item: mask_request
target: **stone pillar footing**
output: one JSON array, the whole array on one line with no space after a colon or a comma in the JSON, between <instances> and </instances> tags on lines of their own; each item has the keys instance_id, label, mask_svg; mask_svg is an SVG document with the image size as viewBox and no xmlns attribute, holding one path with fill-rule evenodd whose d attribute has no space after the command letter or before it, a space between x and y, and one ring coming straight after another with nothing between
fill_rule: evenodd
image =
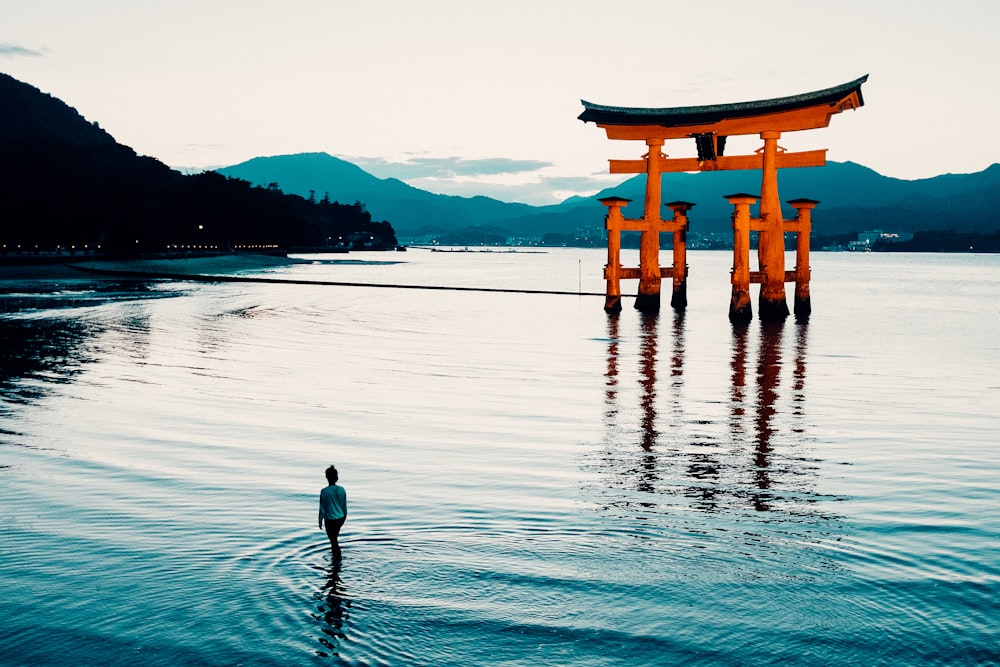
<instances>
[{"instance_id":1,"label":"stone pillar footing","mask_svg":"<svg viewBox=\"0 0 1000 667\"><path fill-rule=\"evenodd\" d=\"M677 285L674 286L670 304L673 309L682 311L686 309L687 304L686 287L686 280Z\"/></svg>"},{"instance_id":2,"label":"stone pillar footing","mask_svg":"<svg viewBox=\"0 0 1000 667\"><path fill-rule=\"evenodd\" d=\"M809 296L803 297L795 296L793 310L796 321L803 321L808 320L811 314L811 300Z\"/></svg>"},{"instance_id":3,"label":"stone pillar footing","mask_svg":"<svg viewBox=\"0 0 1000 667\"><path fill-rule=\"evenodd\" d=\"M749 323L753 318L751 301L748 292L734 290L732 296L729 311L729 318L732 323Z\"/></svg>"},{"instance_id":4,"label":"stone pillar footing","mask_svg":"<svg viewBox=\"0 0 1000 667\"><path fill-rule=\"evenodd\" d=\"M790 312L785 299L772 299L761 296L758 304L759 317L761 321L783 321L789 316Z\"/></svg>"},{"instance_id":5,"label":"stone pillar footing","mask_svg":"<svg viewBox=\"0 0 1000 667\"><path fill-rule=\"evenodd\" d=\"M635 309L643 313L658 313L660 309L660 293L646 294L640 294L637 295L635 303Z\"/></svg>"}]
</instances>

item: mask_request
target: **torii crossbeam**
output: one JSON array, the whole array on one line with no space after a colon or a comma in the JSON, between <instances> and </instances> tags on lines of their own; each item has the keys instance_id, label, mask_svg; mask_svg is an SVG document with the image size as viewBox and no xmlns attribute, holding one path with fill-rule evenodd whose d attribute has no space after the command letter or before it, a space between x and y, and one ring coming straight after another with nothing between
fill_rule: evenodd
<instances>
[{"instance_id":1,"label":"torii crossbeam","mask_svg":"<svg viewBox=\"0 0 1000 667\"><path fill-rule=\"evenodd\" d=\"M675 242L683 243L687 221L684 214L693 204L684 203L683 211L674 208L674 221L661 220L661 173L751 169L762 170L759 218L749 218L749 205L755 203L758 196L742 194L728 196L738 211L734 214L734 264L731 280L733 288L729 319L744 322L752 318L749 291L749 282L760 282L759 315L764 320L782 320L789 315L783 282L795 280L795 316L808 317L810 311L808 255L809 211L818 201L794 200L800 216L786 224L782 219L776 172L780 168L826 165L826 149L791 153L777 146L782 133L827 127L833 115L863 106L861 86L867 79L867 75L850 82L814 92L781 98L720 105L665 108L627 108L601 105L582 100L585 110L578 118L585 122L593 122L605 130L610 140L643 140L650 150L639 160L610 160L610 172L618 174L646 173L646 188L643 218L634 220L623 219L619 209L628 201L613 197L601 201L610 208L605 222L608 229L609 262L605 270L608 287L605 309L611 312L621 311L619 279L639 277L639 285L636 308L647 313L659 311L661 277L674 276L674 308L686 307L686 298L678 298L678 292L685 289L686 267L676 265L677 258L685 255L675 249L675 265L668 269L659 267L659 232L675 231ZM622 268L617 257L618 235L622 229L641 231L640 266L638 270ZM764 145L752 155L724 156L726 137L758 134ZM670 158L660 150L668 139L695 138L698 158ZM796 271L785 273L784 231L798 232ZM745 231L759 231L758 250L759 272L749 272L749 243L738 237Z\"/></svg>"}]
</instances>

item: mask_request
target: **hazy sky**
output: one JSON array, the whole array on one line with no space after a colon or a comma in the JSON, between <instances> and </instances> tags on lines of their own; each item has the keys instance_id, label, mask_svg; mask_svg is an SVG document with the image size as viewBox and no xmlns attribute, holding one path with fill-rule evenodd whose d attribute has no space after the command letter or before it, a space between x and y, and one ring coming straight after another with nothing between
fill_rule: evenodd
<instances>
[{"instance_id":1,"label":"hazy sky","mask_svg":"<svg viewBox=\"0 0 1000 667\"><path fill-rule=\"evenodd\" d=\"M641 142L610 142L598 127L578 121L580 98L611 105L669 107L763 99L823 89L869 73L864 108L835 116L829 129L785 135L779 143L790 151L829 148L828 159L861 163L889 176L909 179L978 171L1000 160L1000 135L992 125L1000 114L1000 3L996 0L846 0L830 1L514 0L281 0L0 0L0 70L62 99L135 150L176 167L227 166L256 156L321 151L354 161L378 176L394 176L435 192L485 194L508 200L549 204L573 194L587 194L622 178L607 176L607 158L639 158L646 150ZM666 153L676 156L694 155L694 142L667 143ZM726 153L755 149L759 141L733 142Z\"/></svg>"}]
</instances>

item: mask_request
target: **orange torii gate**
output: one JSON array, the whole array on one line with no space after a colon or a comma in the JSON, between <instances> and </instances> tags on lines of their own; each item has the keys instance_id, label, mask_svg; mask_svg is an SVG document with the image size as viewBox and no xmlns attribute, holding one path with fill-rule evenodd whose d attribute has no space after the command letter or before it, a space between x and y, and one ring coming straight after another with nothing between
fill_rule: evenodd
<instances>
[{"instance_id":1,"label":"orange torii gate","mask_svg":"<svg viewBox=\"0 0 1000 667\"><path fill-rule=\"evenodd\" d=\"M673 278L672 306L678 310L686 307L685 237L688 223L687 212L694 204L683 202L671 202L672 220L661 220L661 174L669 172L689 172L740 169L761 169L762 179L760 196L742 193L726 196L733 205L734 264L731 276L732 292L729 316L735 323L752 319L749 284L760 283L759 315L762 320L784 320L788 315L784 282L796 282L794 312L798 318L807 318L811 310L808 259L811 210L818 202L801 198L788 202L799 211L794 221L783 221L777 183L778 168L826 165L826 149L791 153L777 145L782 133L827 127L833 114L863 106L861 87L869 76L823 90L787 97L723 105L665 108L628 108L607 106L581 101L585 108L578 118L604 128L609 139L645 141L649 151L639 160L610 160L611 174L647 174L643 218L625 220L620 211L630 200L610 196L601 200L608 209L605 225L608 231L608 263L604 270L607 283L605 311L621 311L620 279L639 279L635 308L647 313L659 311L661 278ZM620 265L620 231L641 231L639 268L625 268ZM764 143L753 155L723 156L727 137L758 134ZM667 139L695 138L698 158L669 158L660 150ZM659 267L659 232L674 232L673 267ZM785 272L784 232L797 232L796 270ZM758 231L758 272L749 271L749 231ZM759 217L750 217L749 206L760 200Z\"/></svg>"}]
</instances>

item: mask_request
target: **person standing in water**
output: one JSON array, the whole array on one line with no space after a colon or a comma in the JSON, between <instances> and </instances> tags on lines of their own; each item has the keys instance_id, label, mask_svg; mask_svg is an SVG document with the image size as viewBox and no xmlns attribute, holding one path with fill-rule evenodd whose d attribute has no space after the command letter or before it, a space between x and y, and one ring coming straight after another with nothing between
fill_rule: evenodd
<instances>
[{"instance_id":1,"label":"person standing in water","mask_svg":"<svg viewBox=\"0 0 1000 667\"><path fill-rule=\"evenodd\" d=\"M335 560L341 558L341 550L338 540L339 533L347 517L347 507L346 492L344 488L337 484L339 476L337 469L332 465L325 470L325 475L329 485L320 491L319 506L319 515L318 520L320 529L325 529L330 541L332 554Z\"/></svg>"}]
</instances>

